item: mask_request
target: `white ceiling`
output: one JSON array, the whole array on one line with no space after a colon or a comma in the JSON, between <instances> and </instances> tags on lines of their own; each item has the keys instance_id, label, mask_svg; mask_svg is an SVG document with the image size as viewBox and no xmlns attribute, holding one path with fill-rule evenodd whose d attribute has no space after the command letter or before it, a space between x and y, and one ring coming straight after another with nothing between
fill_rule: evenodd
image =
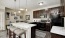
<instances>
[{"instance_id":1,"label":"white ceiling","mask_svg":"<svg viewBox=\"0 0 65 38\"><path fill-rule=\"evenodd\" d=\"M20 0L20 7L23 8L28 8L29 10L39 8L48 6L58 4L60 4L60 0L27 0L27 7L26 4L26 0ZM0 4L1 4L9 8L14 9L15 9L15 4L14 0L0 0ZM19 0L16 0L16 9L20 8L19 7ZM40 6L37 4L40 2L44 2L44 5Z\"/></svg>"}]
</instances>

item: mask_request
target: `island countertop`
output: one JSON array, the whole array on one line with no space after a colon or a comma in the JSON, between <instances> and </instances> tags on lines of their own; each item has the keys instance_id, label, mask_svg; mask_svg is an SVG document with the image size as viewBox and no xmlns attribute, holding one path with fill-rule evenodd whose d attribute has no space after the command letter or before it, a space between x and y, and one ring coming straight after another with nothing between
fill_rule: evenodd
<instances>
[{"instance_id":1,"label":"island countertop","mask_svg":"<svg viewBox=\"0 0 65 38\"><path fill-rule=\"evenodd\" d=\"M30 24L22 22L20 23L11 23L13 26L17 27L23 29L21 28L26 29L36 26L36 24Z\"/></svg>"},{"instance_id":2,"label":"island countertop","mask_svg":"<svg viewBox=\"0 0 65 38\"><path fill-rule=\"evenodd\" d=\"M51 33L58 34L64 36L65 36L65 28L64 27L54 26L53 26L51 30Z\"/></svg>"},{"instance_id":3,"label":"island countertop","mask_svg":"<svg viewBox=\"0 0 65 38\"><path fill-rule=\"evenodd\" d=\"M31 31L32 33L31 28L37 25L33 24L30 24L22 22L20 23L12 23L11 22L12 26L22 29L26 30L26 38L31 38ZM21 37L24 38L24 35Z\"/></svg>"}]
</instances>

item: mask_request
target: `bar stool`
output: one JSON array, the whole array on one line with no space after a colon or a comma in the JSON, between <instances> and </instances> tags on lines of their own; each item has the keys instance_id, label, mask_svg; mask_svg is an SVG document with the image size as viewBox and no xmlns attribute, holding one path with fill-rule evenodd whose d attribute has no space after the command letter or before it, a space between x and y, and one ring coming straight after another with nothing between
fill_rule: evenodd
<instances>
[{"instance_id":1,"label":"bar stool","mask_svg":"<svg viewBox=\"0 0 65 38\"><path fill-rule=\"evenodd\" d=\"M14 36L14 30L18 29L17 28L13 26L10 26L9 33L9 38L15 38L11 36Z\"/></svg>"},{"instance_id":2,"label":"bar stool","mask_svg":"<svg viewBox=\"0 0 65 38\"><path fill-rule=\"evenodd\" d=\"M7 26L7 35L9 35L9 32L10 26Z\"/></svg>"},{"instance_id":3,"label":"bar stool","mask_svg":"<svg viewBox=\"0 0 65 38\"><path fill-rule=\"evenodd\" d=\"M15 35L15 37L13 38L17 38L16 37L17 34L18 38L22 38L21 37L23 33L25 36L24 37L26 38L26 34L26 30L22 29L18 29L20 28L17 29L14 31Z\"/></svg>"}]
</instances>

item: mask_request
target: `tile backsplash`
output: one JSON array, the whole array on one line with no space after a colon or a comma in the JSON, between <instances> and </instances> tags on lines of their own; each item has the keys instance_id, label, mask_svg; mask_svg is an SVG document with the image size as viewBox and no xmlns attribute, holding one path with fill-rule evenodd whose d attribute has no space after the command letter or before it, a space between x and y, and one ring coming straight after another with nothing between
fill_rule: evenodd
<instances>
[{"instance_id":1,"label":"tile backsplash","mask_svg":"<svg viewBox=\"0 0 65 38\"><path fill-rule=\"evenodd\" d=\"M40 22L42 20L40 19L33 19L33 22Z\"/></svg>"}]
</instances>

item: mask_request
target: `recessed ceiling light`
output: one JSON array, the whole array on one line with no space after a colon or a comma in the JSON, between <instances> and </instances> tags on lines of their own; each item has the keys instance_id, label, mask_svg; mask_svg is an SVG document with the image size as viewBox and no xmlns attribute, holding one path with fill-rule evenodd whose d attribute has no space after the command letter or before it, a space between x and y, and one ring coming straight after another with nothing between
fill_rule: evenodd
<instances>
[{"instance_id":1,"label":"recessed ceiling light","mask_svg":"<svg viewBox=\"0 0 65 38\"><path fill-rule=\"evenodd\" d=\"M26 10L27 12L27 7Z\"/></svg>"},{"instance_id":2,"label":"recessed ceiling light","mask_svg":"<svg viewBox=\"0 0 65 38\"><path fill-rule=\"evenodd\" d=\"M41 2L37 4L42 5L43 5L43 2Z\"/></svg>"},{"instance_id":3,"label":"recessed ceiling light","mask_svg":"<svg viewBox=\"0 0 65 38\"><path fill-rule=\"evenodd\" d=\"M16 14L16 12L13 13Z\"/></svg>"},{"instance_id":4,"label":"recessed ceiling light","mask_svg":"<svg viewBox=\"0 0 65 38\"><path fill-rule=\"evenodd\" d=\"M25 9L21 9L19 10L23 10Z\"/></svg>"},{"instance_id":5,"label":"recessed ceiling light","mask_svg":"<svg viewBox=\"0 0 65 38\"><path fill-rule=\"evenodd\" d=\"M44 9L47 11L48 9L49 8Z\"/></svg>"},{"instance_id":6,"label":"recessed ceiling light","mask_svg":"<svg viewBox=\"0 0 65 38\"><path fill-rule=\"evenodd\" d=\"M18 13L21 13L21 11L18 11Z\"/></svg>"}]
</instances>

